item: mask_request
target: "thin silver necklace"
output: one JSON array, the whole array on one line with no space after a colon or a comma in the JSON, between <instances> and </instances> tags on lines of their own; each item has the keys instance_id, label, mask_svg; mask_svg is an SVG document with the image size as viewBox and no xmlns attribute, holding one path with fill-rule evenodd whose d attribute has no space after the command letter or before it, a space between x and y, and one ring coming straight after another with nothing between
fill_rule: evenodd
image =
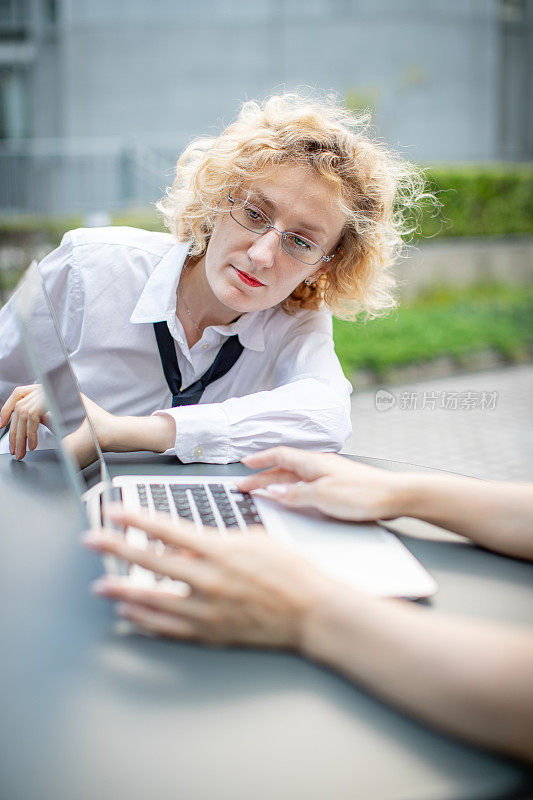
<instances>
[{"instance_id":1,"label":"thin silver necklace","mask_svg":"<svg viewBox=\"0 0 533 800\"><path fill-rule=\"evenodd\" d=\"M182 298L187 313L197 332L201 339L203 334L201 330L197 324L186 302L185 298ZM180 308L180 293L178 288L178 315Z\"/></svg>"}]
</instances>

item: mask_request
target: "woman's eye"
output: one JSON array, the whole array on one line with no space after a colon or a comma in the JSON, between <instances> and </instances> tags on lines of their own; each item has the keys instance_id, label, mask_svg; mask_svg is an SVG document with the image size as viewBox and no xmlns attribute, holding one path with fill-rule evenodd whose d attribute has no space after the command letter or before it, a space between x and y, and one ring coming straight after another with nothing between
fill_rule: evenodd
<instances>
[{"instance_id":1,"label":"woman's eye","mask_svg":"<svg viewBox=\"0 0 533 800\"><path fill-rule=\"evenodd\" d=\"M295 236L293 239L294 243L298 248L303 249L309 250L310 248L310 244L305 240Z\"/></svg>"},{"instance_id":2,"label":"woman's eye","mask_svg":"<svg viewBox=\"0 0 533 800\"><path fill-rule=\"evenodd\" d=\"M246 214L251 220L256 221L261 220L262 216L259 212L252 208L248 206L245 206L244 209Z\"/></svg>"}]
</instances>

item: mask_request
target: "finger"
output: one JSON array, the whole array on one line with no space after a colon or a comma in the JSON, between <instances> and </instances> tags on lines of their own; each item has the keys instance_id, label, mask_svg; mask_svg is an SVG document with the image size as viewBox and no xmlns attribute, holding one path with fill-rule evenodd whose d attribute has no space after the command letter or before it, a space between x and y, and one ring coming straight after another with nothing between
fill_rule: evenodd
<instances>
[{"instance_id":1,"label":"finger","mask_svg":"<svg viewBox=\"0 0 533 800\"><path fill-rule=\"evenodd\" d=\"M329 457L323 454L315 453L285 446L281 446L248 456L242 460L246 466L258 469L272 467L279 467L297 474L301 479L312 480L326 473L327 467L323 461Z\"/></svg>"},{"instance_id":2,"label":"finger","mask_svg":"<svg viewBox=\"0 0 533 800\"><path fill-rule=\"evenodd\" d=\"M91 593L113 600L120 600L149 607L155 610L167 613L176 613L181 616L203 620L207 618L208 614L206 602L197 596L183 596L174 591L157 587L155 588L134 586L126 580L121 580L113 576L104 576L93 583L91 587Z\"/></svg>"},{"instance_id":3,"label":"finger","mask_svg":"<svg viewBox=\"0 0 533 800\"><path fill-rule=\"evenodd\" d=\"M240 479L236 482L236 486L243 492L249 492L255 489L264 488L272 483L287 483L299 481L299 477L293 472L288 471L281 468L272 468Z\"/></svg>"},{"instance_id":4,"label":"finger","mask_svg":"<svg viewBox=\"0 0 533 800\"><path fill-rule=\"evenodd\" d=\"M312 484L301 482L294 484L270 484L266 490L266 494L283 505L294 507L318 507L316 487Z\"/></svg>"},{"instance_id":5,"label":"finger","mask_svg":"<svg viewBox=\"0 0 533 800\"><path fill-rule=\"evenodd\" d=\"M31 407L31 397L24 397L16 401L11 418L11 425L9 435L10 448L11 454L19 458L24 457L26 450L27 425L29 408Z\"/></svg>"},{"instance_id":6,"label":"finger","mask_svg":"<svg viewBox=\"0 0 533 800\"><path fill-rule=\"evenodd\" d=\"M15 410L11 417L10 421L9 438L9 447L11 455L15 455L15 450L17 434L18 416L18 412Z\"/></svg>"},{"instance_id":7,"label":"finger","mask_svg":"<svg viewBox=\"0 0 533 800\"><path fill-rule=\"evenodd\" d=\"M15 453L16 444L17 438L17 429L19 418L19 410L15 408L10 418L9 440L10 452L13 456Z\"/></svg>"},{"instance_id":8,"label":"finger","mask_svg":"<svg viewBox=\"0 0 533 800\"><path fill-rule=\"evenodd\" d=\"M17 402L36 388L36 384L32 384L15 388L3 406L0 412L0 427L4 427L9 421Z\"/></svg>"},{"instance_id":9,"label":"finger","mask_svg":"<svg viewBox=\"0 0 533 800\"><path fill-rule=\"evenodd\" d=\"M130 563L138 565L158 574L182 581L201 591L209 590L212 582L205 562L199 559L193 559L185 556L166 553L157 553L154 548L137 548L129 544L122 538L118 538L115 532L101 530L103 531L92 531L83 538L84 545L90 549L100 553L110 553Z\"/></svg>"},{"instance_id":10,"label":"finger","mask_svg":"<svg viewBox=\"0 0 533 800\"><path fill-rule=\"evenodd\" d=\"M188 640L198 640L200 636L196 623L191 620L168 614L163 612L159 612L144 606L128 603L121 603L117 608L117 613L122 617L126 618L150 632L167 637Z\"/></svg>"},{"instance_id":11,"label":"finger","mask_svg":"<svg viewBox=\"0 0 533 800\"><path fill-rule=\"evenodd\" d=\"M216 540L197 532L194 524L186 521L170 521L167 515L162 514L156 515L150 515L141 512L126 510L122 506L113 504L107 507L110 518L126 527L130 526L144 530L150 539L158 539L174 547L182 547L202 555L211 554L216 547Z\"/></svg>"},{"instance_id":12,"label":"finger","mask_svg":"<svg viewBox=\"0 0 533 800\"><path fill-rule=\"evenodd\" d=\"M25 455L27 450L34 449L37 443L36 428L38 427L41 413L40 390L35 388L23 398L17 402L16 407L18 414L18 419L16 429L16 450L15 454L18 459L22 459ZM32 448L30 441L30 434L35 443Z\"/></svg>"},{"instance_id":13,"label":"finger","mask_svg":"<svg viewBox=\"0 0 533 800\"><path fill-rule=\"evenodd\" d=\"M27 427L27 434L28 446L30 450L34 450L36 448L38 441L37 431L41 420L42 408L40 400L38 395L36 395L29 408Z\"/></svg>"},{"instance_id":14,"label":"finger","mask_svg":"<svg viewBox=\"0 0 533 800\"><path fill-rule=\"evenodd\" d=\"M19 414L16 429L15 457L18 461L25 457L27 446L27 416L24 411Z\"/></svg>"}]
</instances>

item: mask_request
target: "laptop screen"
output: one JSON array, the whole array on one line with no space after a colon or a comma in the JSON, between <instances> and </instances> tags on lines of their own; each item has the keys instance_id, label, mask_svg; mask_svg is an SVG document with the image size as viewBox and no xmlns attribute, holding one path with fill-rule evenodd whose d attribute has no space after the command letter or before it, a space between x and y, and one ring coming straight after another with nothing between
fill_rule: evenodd
<instances>
[{"instance_id":1,"label":"laptop screen","mask_svg":"<svg viewBox=\"0 0 533 800\"><path fill-rule=\"evenodd\" d=\"M60 459L70 485L80 498L86 487L79 471L84 467L82 449L86 452L88 442L91 450L95 452L102 480L108 484L109 476L98 441L83 404L78 383L72 368L55 310L36 261L29 267L15 296L15 305L26 354L35 382L42 386L48 410L46 426L40 425L38 435L40 448L46 448L51 458L55 455Z\"/></svg>"}]
</instances>

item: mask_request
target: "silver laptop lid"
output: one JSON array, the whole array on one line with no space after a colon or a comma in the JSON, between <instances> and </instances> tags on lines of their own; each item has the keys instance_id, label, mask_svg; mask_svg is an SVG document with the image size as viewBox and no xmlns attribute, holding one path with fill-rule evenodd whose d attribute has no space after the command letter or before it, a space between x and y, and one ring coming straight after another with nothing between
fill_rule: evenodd
<instances>
[{"instance_id":1,"label":"silver laptop lid","mask_svg":"<svg viewBox=\"0 0 533 800\"><path fill-rule=\"evenodd\" d=\"M25 350L36 382L42 385L46 398L52 431L39 428L39 445L58 451L69 483L80 499L86 488L80 473L80 465L68 436L84 425L88 436L92 438L102 481L110 485L110 478L96 434L82 402L79 385L73 370L54 307L37 263L35 260L27 270L15 296L15 306Z\"/></svg>"}]
</instances>

